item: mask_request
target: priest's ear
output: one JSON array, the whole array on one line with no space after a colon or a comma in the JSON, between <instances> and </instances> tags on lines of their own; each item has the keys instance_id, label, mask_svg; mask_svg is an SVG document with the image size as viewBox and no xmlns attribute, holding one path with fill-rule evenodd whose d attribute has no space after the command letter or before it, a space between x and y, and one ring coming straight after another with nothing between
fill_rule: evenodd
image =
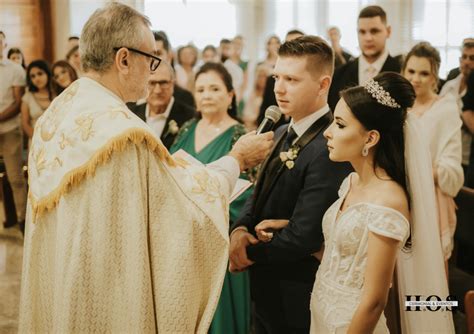
<instances>
[{"instance_id":1,"label":"priest's ear","mask_svg":"<svg viewBox=\"0 0 474 334\"><path fill-rule=\"evenodd\" d=\"M115 57L115 62L116 66L120 73L127 74L129 73L130 52L127 48L121 48L116 52Z\"/></svg>"}]
</instances>

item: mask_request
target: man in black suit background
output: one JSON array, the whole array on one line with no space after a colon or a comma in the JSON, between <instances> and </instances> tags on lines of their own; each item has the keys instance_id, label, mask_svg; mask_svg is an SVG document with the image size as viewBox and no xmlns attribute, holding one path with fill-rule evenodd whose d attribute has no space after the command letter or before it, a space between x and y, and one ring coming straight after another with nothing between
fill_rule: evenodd
<instances>
[{"instance_id":1,"label":"man in black suit background","mask_svg":"<svg viewBox=\"0 0 474 334\"><path fill-rule=\"evenodd\" d=\"M400 62L390 56L386 44L387 40L390 36L391 32L391 27L387 25L387 19L385 11L379 6L368 6L361 10L358 17L357 30L358 28L358 40L362 55L355 59L346 63L335 72L329 95L329 106L334 109L339 99L339 92L344 89L352 86L361 85L371 78L375 77L378 73L388 71L400 72L401 68Z\"/></svg>"},{"instance_id":2,"label":"man in black suit background","mask_svg":"<svg viewBox=\"0 0 474 334\"><path fill-rule=\"evenodd\" d=\"M339 186L350 171L349 165L331 162L323 133L332 121L332 114L327 103L327 96L334 67L333 51L323 39L313 36L305 36L284 43L280 48L274 72L275 83L274 90L277 102L283 114L292 118L290 124L281 126L275 133L275 148L262 166L253 195L247 202L240 217L232 228L230 246L230 271L250 270L251 292L255 307L257 333L308 333L310 324L310 297L319 260L311 254L322 250L323 240L321 221L325 212L336 199ZM263 221L289 221L287 226L275 232L271 242L263 243L256 239L255 226ZM289 150L297 153L288 155Z\"/></svg>"},{"instance_id":3,"label":"man in black suit background","mask_svg":"<svg viewBox=\"0 0 474 334\"><path fill-rule=\"evenodd\" d=\"M163 62L150 77L148 84L148 88L149 94L145 103L139 104L128 104L129 108L138 116L150 126L156 136L160 138L165 146L169 149L173 143L180 128L184 123L195 115L195 110L190 106L179 101L173 97L174 87L174 71L167 62Z\"/></svg>"}]
</instances>

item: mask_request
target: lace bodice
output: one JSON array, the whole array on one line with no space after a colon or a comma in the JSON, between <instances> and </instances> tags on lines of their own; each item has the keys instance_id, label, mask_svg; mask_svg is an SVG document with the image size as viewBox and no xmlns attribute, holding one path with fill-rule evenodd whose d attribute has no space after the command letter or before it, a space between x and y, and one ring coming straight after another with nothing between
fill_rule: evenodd
<instances>
[{"instance_id":1,"label":"lace bodice","mask_svg":"<svg viewBox=\"0 0 474 334\"><path fill-rule=\"evenodd\" d=\"M358 203L349 207L344 212L339 213L340 208L350 188L351 173L344 181L339 191L339 198L325 213L322 224L325 241L325 249L323 259L317 273L311 305L313 322L317 322L319 331L323 328L328 332L335 332L337 328L348 325L359 303L364 281L364 276L367 260L367 248L369 231L384 236L401 241L400 246L403 246L409 235L409 223L401 213L393 209L369 203Z\"/></svg>"}]
</instances>

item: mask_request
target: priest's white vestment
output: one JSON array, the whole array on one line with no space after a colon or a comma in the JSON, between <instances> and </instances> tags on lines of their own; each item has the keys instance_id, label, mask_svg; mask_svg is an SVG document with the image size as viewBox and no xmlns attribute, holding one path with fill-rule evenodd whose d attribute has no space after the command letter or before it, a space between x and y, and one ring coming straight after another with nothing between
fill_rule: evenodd
<instances>
[{"instance_id":1,"label":"priest's white vestment","mask_svg":"<svg viewBox=\"0 0 474 334\"><path fill-rule=\"evenodd\" d=\"M208 168L187 165L172 158L159 140L144 123L130 111L119 97L94 80L85 77L76 81L57 98L36 124L29 159L29 186L20 313L20 333L78 333L95 332L128 333L207 333L219 296L228 261L228 199L239 173L237 161L230 157L225 157Z\"/></svg>"}]
</instances>

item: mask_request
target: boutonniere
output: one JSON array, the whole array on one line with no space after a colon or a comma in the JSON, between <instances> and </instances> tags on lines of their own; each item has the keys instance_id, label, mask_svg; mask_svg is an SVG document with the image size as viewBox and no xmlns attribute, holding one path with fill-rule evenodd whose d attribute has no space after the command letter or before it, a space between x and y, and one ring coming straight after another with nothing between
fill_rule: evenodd
<instances>
[{"instance_id":1,"label":"boutonniere","mask_svg":"<svg viewBox=\"0 0 474 334\"><path fill-rule=\"evenodd\" d=\"M287 168L291 170L294 166L295 164L294 160L297 158L300 148L300 147L295 145L291 147L290 147L288 151L284 152L280 152L280 158Z\"/></svg>"},{"instance_id":2,"label":"boutonniere","mask_svg":"<svg viewBox=\"0 0 474 334\"><path fill-rule=\"evenodd\" d=\"M174 120L170 120L168 124L168 129L167 134L171 134L174 135L178 133L179 131L179 127L176 121Z\"/></svg>"}]
</instances>

